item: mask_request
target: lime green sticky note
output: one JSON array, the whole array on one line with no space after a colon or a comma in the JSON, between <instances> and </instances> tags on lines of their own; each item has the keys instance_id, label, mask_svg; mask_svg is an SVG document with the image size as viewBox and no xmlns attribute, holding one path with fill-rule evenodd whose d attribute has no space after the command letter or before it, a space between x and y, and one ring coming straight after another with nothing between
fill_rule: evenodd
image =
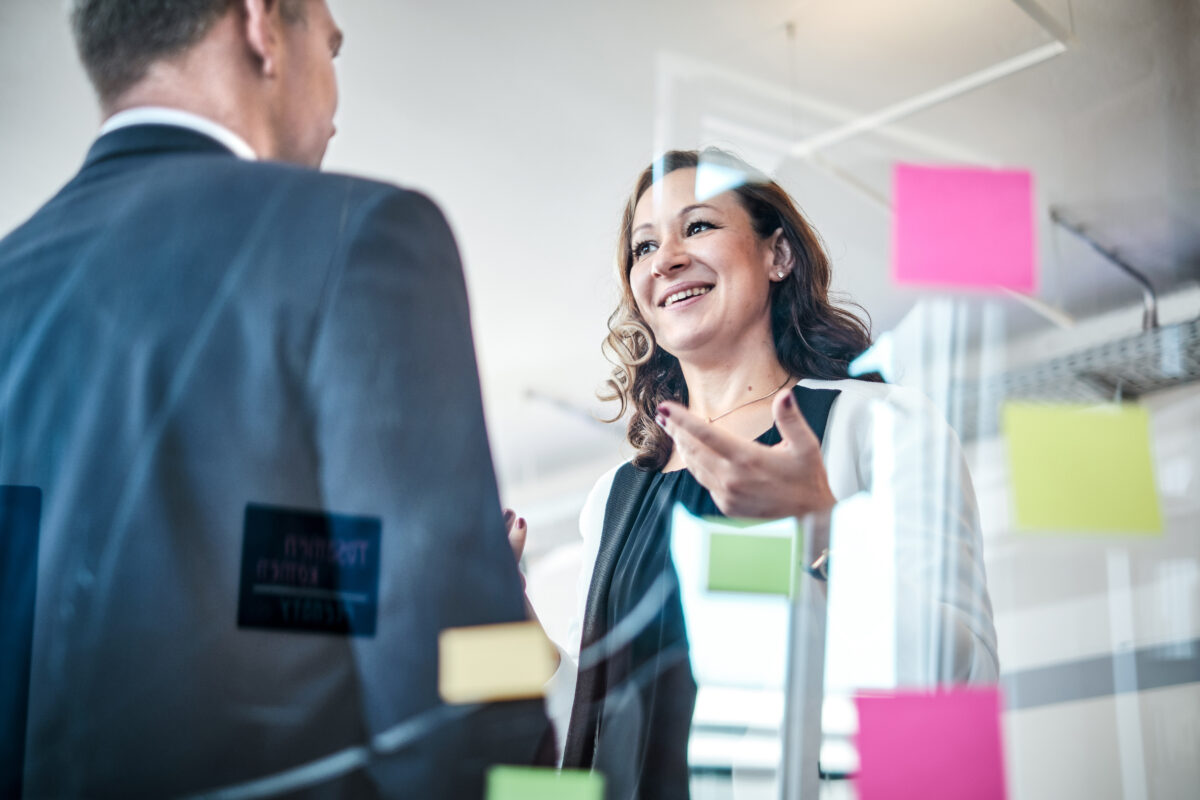
<instances>
[{"instance_id":1,"label":"lime green sticky note","mask_svg":"<svg viewBox=\"0 0 1200 800\"><path fill-rule=\"evenodd\" d=\"M1004 408L1004 431L1007 442L1017 526L1019 530L1161 534L1162 522L1151 451L1149 417L1146 409L1135 405L1088 406L1011 403Z\"/></svg>"},{"instance_id":2,"label":"lime green sticky note","mask_svg":"<svg viewBox=\"0 0 1200 800\"><path fill-rule=\"evenodd\" d=\"M601 774L584 770L507 766L494 766L487 772L486 800L604 800L604 780Z\"/></svg>"},{"instance_id":3,"label":"lime green sticky note","mask_svg":"<svg viewBox=\"0 0 1200 800\"><path fill-rule=\"evenodd\" d=\"M709 591L722 591L782 595L790 595L794 563L793 546L796 536L760 534L737 531L711 531L709 535L708 587Z\"/></svg>"}]
</instances>

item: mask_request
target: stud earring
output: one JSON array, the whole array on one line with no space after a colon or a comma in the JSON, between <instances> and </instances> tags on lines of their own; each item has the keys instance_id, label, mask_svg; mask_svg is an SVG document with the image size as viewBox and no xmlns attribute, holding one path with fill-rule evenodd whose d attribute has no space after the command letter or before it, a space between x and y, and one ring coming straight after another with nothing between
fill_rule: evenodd
<instances>
[{"instance_id":1,"label":"stud earring","mask_svg":"<svg viewBox=\"0 0 1200 800\"><path fill-rule=\"evenodd\" d=\"M778 278L782 280L786 275L786 272L781 269L776 272Z\"/></svg>"}]
</instances>

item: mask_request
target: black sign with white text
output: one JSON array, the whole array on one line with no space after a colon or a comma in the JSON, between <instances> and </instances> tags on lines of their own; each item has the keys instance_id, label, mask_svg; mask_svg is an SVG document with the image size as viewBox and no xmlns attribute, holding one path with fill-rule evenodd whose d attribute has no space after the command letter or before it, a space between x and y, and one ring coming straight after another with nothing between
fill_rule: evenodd
<instances>
[{"instance_id":1,"label":"black sign with white text","mask_svg":"<svg viewBox=\"0 0 1200 800\"><path fill-rule=\"evenodd\" d=\"M378 518L324 513L251 504L245 510L238 616L238 627L374 637L376 626L380 564L381 523Z\"/></svg>"}]
</instances>

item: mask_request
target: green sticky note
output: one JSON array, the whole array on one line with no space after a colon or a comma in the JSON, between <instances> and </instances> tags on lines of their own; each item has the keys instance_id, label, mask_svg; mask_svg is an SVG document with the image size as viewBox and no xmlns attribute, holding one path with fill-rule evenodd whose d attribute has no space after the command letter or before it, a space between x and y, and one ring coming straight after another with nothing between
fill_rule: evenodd
<instances>
[{"instance_id":1,"label":"green sticky note","mask_svg":"<svg viewBox=\"0 0 1200 800\"><path fill-rule=\"evenodd\" d=\"M1162 534L1162 520L1154 475L1148 411L1136 405L1087 406L1011 403L1004 408L1004 430L1008 448L1017 528L1021 530L1120 533Z\"/></svg>"},{"instance_id":2,"label":"green sticky note","mask_svg":"<svg viewBox=\"0 0 1200 800\"><path fill-rule=\"evenodd\" d=\"M793 549L794 536L772 535L729 531L725 532L712 531L709 535L708 587L709 591L721 591L781 595L788 596L791 590L794 560Z\"/></svg>"},{"instance_id":3,"label":"green sticky note","mask_svg":"<svg viewBox=\"0 0 1200 800\"><path fill-rule=\"evenodd\" d=\"M507 766L494 766L487 772L486 800L604 800L604 780L601 774L584 770Z\"/></svg>"}]
</instances>

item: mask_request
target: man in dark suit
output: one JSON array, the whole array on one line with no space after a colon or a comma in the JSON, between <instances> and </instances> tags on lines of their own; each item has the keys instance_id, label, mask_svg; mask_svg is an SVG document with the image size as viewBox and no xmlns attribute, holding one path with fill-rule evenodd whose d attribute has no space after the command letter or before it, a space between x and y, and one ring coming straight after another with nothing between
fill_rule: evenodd
<instances>
[{"instance_id":1,"label":"man in dark suit","mask_svg":"<svg viewBox=\"0 0 1200 800\"><path fill-rule=\"evenodd\" d=\"M74 0L76 42L107 119L79 174L0 247L0 483L41 489L40 545L23 787L28 797L169 796L229 789L229 796L481 796L486 764L537 761L549 729L539 700L452 707L438 700L438 632L446 628L524 619L521 586L505 534L485 431L461 267L448 224L431 200L390 185L316 172L333 129L337 93L332 61L343 38L323 0Z\"/></svg>"}]
</instances>

